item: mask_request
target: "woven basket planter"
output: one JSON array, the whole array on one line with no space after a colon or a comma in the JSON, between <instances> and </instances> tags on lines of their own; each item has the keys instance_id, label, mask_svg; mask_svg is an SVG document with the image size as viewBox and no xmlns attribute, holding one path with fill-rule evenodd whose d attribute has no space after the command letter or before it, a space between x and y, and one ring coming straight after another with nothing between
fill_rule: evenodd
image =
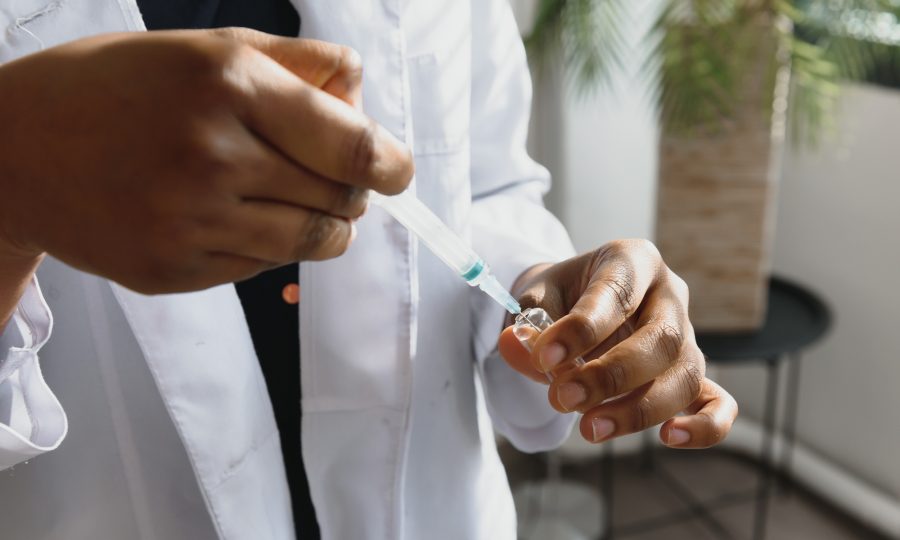
<instances>
[{"instance_id":1,"label":"woven basket planter","mask_svg":"<svg viewBox=\"0 0 900 540\"><path fill-rule=\"evenodd\" d=\"M790 69L785 62L780 65L776 41L763 29L760 33L759 59L756 72L746 74L745 91L730 118L713 129L674 134L664 128L660 139L659 184L657 219L657 243L667 262L691 287L691 321L699 331L752 331L762 324L766 310L767 286L772 264L775 197L784 142L785 113Z\"/></svg>"}]
</instances>

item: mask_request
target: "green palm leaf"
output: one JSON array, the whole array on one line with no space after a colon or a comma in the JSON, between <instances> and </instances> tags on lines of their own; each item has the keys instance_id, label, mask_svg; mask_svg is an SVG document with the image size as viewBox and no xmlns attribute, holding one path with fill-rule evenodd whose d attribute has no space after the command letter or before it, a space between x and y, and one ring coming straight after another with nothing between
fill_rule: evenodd
<instances>
[{"instance_id":1,"label":"green palm leaf","mask_svg":"<svg viewBox=\"0 0 900 540\"><path fill-rule=\"evenodd\" d=\"M785 54L776 60L791 65L792 81L789 115L793 137L813 144L833 127L833 117L841 80L868 80L875 74L900 82L900 0L666 0L648 38L649 53L641 70L650 83L651 94L667 130L686 133L717 128L733 120L737 104L748 95L747 85L755 81L770 84L780 64L760 65L760 45L767 40ZM622 31L629 0L540 0L534 31L525 39L530 53L540 65L561 58L567 75L573 78L579 91L591 90L606 80L612 67L620 64L625 45ZM760 101L761 114L769 113L772 103L764 97ZM746 76L755 69L756 78Z\"/></svg>"}]
</instances>

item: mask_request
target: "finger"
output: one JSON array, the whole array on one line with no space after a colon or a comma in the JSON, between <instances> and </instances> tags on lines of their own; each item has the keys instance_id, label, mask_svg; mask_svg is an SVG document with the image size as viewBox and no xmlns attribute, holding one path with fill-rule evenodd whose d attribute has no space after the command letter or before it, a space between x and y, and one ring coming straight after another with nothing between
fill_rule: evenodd
<instances>
[{"instance_id":1,"label":"finger","mask_svg":"<svg viewBox=\"0 0 900 540\"><path fill-rule=\"evenodd\" d=\"M672 418L695 401L700 394L703 377L702 371L696 362L685 361L679 364L661 377L629 393L586 411L580 423L580 429L583 437L589 441L600 442L624 435L639 432Z\"/></svg>"},{"instance_id":2,"label":"finger","mask_svg":"<svg viewBox=\"0 0 900 540\"><path fill-rule=\"evenodd\" d=\"M498 343L498 349L501 355L508 364L514 369L523 375L537 382L545 383L549 382L547 376L534 368L531 362L529 351L525 348L514 334L512 327L507 327L501 334Z\"/></svg>"},{"instance_id":3,"label":"finger","mask_svg":"<svg viewBox=\"0 0 900 540\"><path fill-rule=\"evenodd\" d=\"M222 284L243 280L276 266L269 262L227 253L196 253L165 264L149 264L134 257L135 266L127 267L110 272L110 278L135 291L146 295L169 294L198 291Z\"/></svg>"},{"instance_id":4,"label":"finger","mask_svg":"<svg viewBox=\"0 0 900 540\"><path fill-rule=\"evenodd\" d=\"M413 164L410 150L382 127L349 105L303 81L266 57L253 64L251 88L244 91L245 121L249 128L291 159L321 176L361 188L372 189L390 195L399 193L405 189L413 175Z\"/></svg>"},{"instance_id":5,"label":"finger","mask_svg":"<svg viewBox=\"0 0 900 540\"><path fill-rule=\"evenodd\" d=\"M294 206L300 206L320 211L338 217L357 219L363 215L368 205L368 190L353 186L332 181L310 171L289 160L262 141L254 140L247 144L254 157L248 161L253 168L244 175L244 182L240 189L239 195L245 199L277 202Z\"/></svg>"},{"instance_id":6,"label":"finger","mask_svg":"<svg viewBox=\"0 0 900 540\"><path fill-rule=\"evenodd\" d=\"M250 257L226 253L206 253L204 263L205 268L200 279L204 283L199 283L193 286L188 290L195 290L225 283L231 283L247 279L278 266L278 264Z\"/></svg>"},{"instance_id":7,"label":"finger","mask_svg":"<svg viewBox=\"0 0 900 540\"><path fill-rule=\"evenodd\" d=\"M172 265L166 268L157 268L148 279L136 278L134 273L124 276L118 280L128 287L143 294L168 294L197 291L226 283L230 283L249 278L278 265L266 261L227 253L208 252L200 254L190 260L181 260L182 265Z\"/></svg>"},{"instance_id":8,"label":"finger","mask_svg":"<svg viewBox=\"0 0 900 540\"><path fill-rule=\"evenodd\" d=\"M352 48L318 40L291 38L273 35L246 28L222 28L211 30L212 34L249 45L268 56L298 77L311 84L352 105L357 105L361 94L363 69L360 55Z\"/></svg>"},{"instance_id":9,"label":"finger","mask_svg":"<svg viewBox=\"0 0 900 540\"><path fill-rule=\"evenodd\" d=\"M660 437L663 443L673 448L692 449L699 449L711 447L721 442L728 434L737 416L739 407L735 399L719 385L708 379L704 379L702 383L702 390L697 400L688 407L688 415L673 418L665 422L660 429Z\"/></svg>"},{"instance_id":10,"label":"finger","mask_svg":"<svg viewBox=\"0 0 900 540\"><path fill-rule=\"evenodd\" d=\"M658 252L648 241L623 241L612 243L591 255L593 259L589 265L593 267L588 284L570 311L544 332L536 344L534 353L543 371L549 371L559 364L584 355L602 343L638 310L646 293L656 280L660 270L661 262ZM574 264L586 264L578 259L572 259Z\"/></svg>"},{"instance_id":11,"label":"finger","mask_svg":"<svg viewBox=\"0 0 900 540\"><path fill-rule=\"evenodd\" d=\"M551 404L561 412L580 411L599 405L606 400L633 390L653 380L672 368L680 360L687 344L693 345L693 333L687 318L686 308L676 296L663 289L656 288L645 299L636 331L597 358L558 374L550 389Z\"/></svg>"},{"instance_id":12,"label":"finger","mask_svg":"<svg viewBox=\"0 0 900 540\"><path fill-rule=\"evenodd\" d=\"M230 212L221 225L213 228L208 232L210 238L205 244L213 246L211 251L233 254L279 264L308 260L323 260L336 257L344 253L356 235L355 226L348 220L305 208L266 202L246 202Z\"/></svg>"}]
</instances>

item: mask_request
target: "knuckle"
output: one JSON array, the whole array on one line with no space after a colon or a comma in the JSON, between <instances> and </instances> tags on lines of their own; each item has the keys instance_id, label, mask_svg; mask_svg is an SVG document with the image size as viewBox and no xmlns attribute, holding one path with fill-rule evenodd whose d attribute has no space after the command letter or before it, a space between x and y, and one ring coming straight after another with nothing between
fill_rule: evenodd
<instances>
[{"instance_id":1,"label":"knuckle","mask_svg":"<svg viewBox=\"0 0 900 540\"><path fill-rule=\"evenodd\" d=\"M332 255L336 258L344 255L347 251L352 243L351 235L347 235L342 238L337 244L338 249Z\"/></svg>"},{"instance_id":2,"label":"knuckle","mask_svg":"<svg viewBox=\"0 0 900 540\"><path fill-rule=\"evenodd\" d=\"M677 375L678 388L682 395L682 404L687 405L693 402L700 396L704 375L702 369L694 363L690 362L680 364Z\"/></svg>"},{"instance_id":3,"label":"knuckle","mask_svg":"<svg viewBox=\"0 0 900 540\"><path fill-rule=\"evenodd\" d=\"M690 298L690 292L689 287L686 281L674 272L663 263L663 274L658 283L664 288L666 296L673 305L678 308L680 314L687 315Z\"/></svg>"},{"instance_id":4,"label":"knuckle","mask_svg":"<svg viewBox=\"0 0 900 540\"><path fill-rule=\"evenodd\" d=\"M677 361L681 354L685 339L682 331L678 328L670 324L663 324L654 329L652 334L655 344L652 349L653 351L659 364L667 365Z\"/></svg>"},{"instance_id":5,"label":"knuckle","mask_svg":"<svg viewBox=\"0 0 900 540\"><path fill-rule=\"evenodd\" d=\"M296 245L290 255L291 259L302 260L309 258L318 248L329 224L324 213L312 212L308 220L304 223L298 236Z\"/></svg>"},{"instance_id":6,"label":"knuckle","mask_svg":"<svg viewBox=\"0 0 900 540\"><path fill-rule=\"evenodd\" d=\"M340 228L340 220L318 212L314 212L305 226L298 243L292 255L293 260L304 260L315 256L326 247L338 247L342 254L348 246L347 241L342 244L335 241ZM338 244L335 246L330 244Z\"/></svg>"},{"instance_id":7,"label":"knuckle","mask_svg":"<svg viewBox=\"0 0 900 540\"><path fill-rule=\"evenodd\" d=\"M644 238L630 238L611 242L610 245L616 254L624 256L630 256L657 262L662 261L662 257L660 251L654 243L648 239Z\"/></svg>"},{"instance_id":8,"label":"knuckle","mask_svg":"<svg viewBox=\"0 0 900 540\"><path fill-rule=\"evenodd\" d=\"M259 32L248 28L240 27L231 26L227 27L216 28L207 30L208 33L228 40L239 41L245 40L254 35L259 34Z\"/></svg>"},{"instance_id":9,"label":"knuckle","mask_svg":"<svg viewBox=\"0 0 900 540\"><path fill-rule=\"evenodd\" d=\"M256 49L246 43L233 39L206 39L188 46L189 52L185 55L184 66L187 81L191 88L190 92L185 93L185 99L189 99L192 106L199 111L217 110L222 107L240 110L244 107L244 97L252 92L252 80L241 64L253 65L248 60L262 54Z\"/></svg>"},{"instance_id":10,"label":"knuckle","mask_svg":"<svg viewBox=\"0 0 900 540\"><path fill-rule=\"evenodd\" d=\"M218 40L218 54L220 61L226 64L245 54L258 52L256 48L249 44L265 34L248 28L232 27L223 29L222 36L227 39Z\"/></svg>"},{"instance_id":11,"label":"knuckle","mask_svg":"<svg viewBox=\"0 0 900 540\"><path fill-rule=\"evenodd\" d=\"M359 218L364 212L368 203L368 191L364 189L353 186L339 186L335 191L330 207L330 213L350 218Z\"/></svg>"},{"instance_id":12,"label":"knuckle","mask_svg":"<svg viewBox=\"0 0 900 540\"><path fill-rule=\"evenodd\" d=\"M202 89L211 83L215 85L224 81L224 75L228 67L234 60L242 49L247 46L236 41L227 39L196 39L183 41L179 57L187 71L192 76L193 82ZM192 88L193 92L198 89Z\"/></svg>"},{"instance_id":13,"label":"knuckle","mask_svg":"<svg viewBox=\"0 0 900 540\"><path fill-rule=\"evenodd\" d=\"M688 301L690 292L689 287L685 280L668 268L668 281L672 289L679 298L682 299L686 307Z\"/></svg>"},{"instance_id":14,"label":"knuckle","mask_svg":"<svg viewBox=\"0 0 900 540\"><path fill-rule=\"evenodd\" d=\"M660 252L653 242L644 238L628 238L613 240L608 242L602 246L601 250L612 256L622 256L635 253L647 254L661 259Z\"/></svg>"},{"instance_id":15,"label":"knuckle","mask_svg":"<svg viewBox=\"0 0 900 540\"><path fill-rule=\"evenodd\" d=\"M346 179L371 178L377 159L376 137L377 125L374 120L369 119L366 123L348 138L346 168Z\"/></svg>"},{"instance_id":16,"label":"knuckle","mask_svg":"<svg viewBox=\"0 0 900 540\"><path fill-rule=\"evenodd\" d=\"M636 239L632 241L636 247L653 258L658 259L662 259L661 253L655 243L647 239Z\"/></svg>"},{"instance_id":17,"label":"knuckle","mask_svg":"<svg viewBox=\"0 0 900 540\"><path fill-rule=\"evenodd\" d=\"M706 411L699 411L697 416L701 416L704 420L703 423L705 427L704 440L704 446L713 446L719 443L727 436L728 430L725 426L718 422L714 415Z\"/></svg>"},{"instance_id":18,"label":"knuckle","mask_svg":"<svg viewBox=\"0 0 900 540\"><path fill-rule=\"evenodd\" d=\"M345 221L339 220L331 220L335 223L335 227L331 242L332 248L328 256L331 257L338 257L344 255L349 248L353 241L352 230L352 226Z\"/></svg>"},{"instance_id":19,"label":"knuckle","mask_svg":"<svg viewBox=\"0 0 900 540\"><path fill-rule=\"evenodd\" d=\"M397 174L397 180L390 186L388 186L384 192L386 194L399 194L407 188L411 182L415 174L415 163L413 155L409 148L405 148L400 159L402 167Z\"/></svg>"},{"instance_id":20,"label":"knuckle","mask_svg":"<svg viewBox=\"0 0 900 540\"><path fill-rule=\"evenodd\" d=\"M376 155L367 173L373 189L386 195L396 195L402 193L410 184L415 173L415 165L412 153L408 147L399 152L390 152L384 163L389 163L384 173L376 176L374 173L376 162L380 156Z\"/></svg>"},{"instance_id":21,"label":"knuckle","mask_svg":"<svg viewBox=\"0 0 900 540\"><path fill-rule=\"evenodd\" d=\"M606 280L604 283L613 301L616 308L620 313L623 318L629 317L635 310L634 306L636 293L631 279L626 276L618 275Z\"/></svg>"},{"instance_id":22,"label":"knuckle","mask_svg":"<svg viewBox=\"0 0 900 540\"><path fill-rule=\"evenodd\" d=\"M347 81L357 82L361 79L363 71L363 63L361 55L354 48L346 46L340 46L337 58L337 63L334 71L341 74Z\"/></svg>"},{"instance_id":23,"label":"knuckle","mask_svg":"<svg viewBox=\"0 0 900 540\"><path fill-rule=\"evenodd\" d=\"M636 405L632 421L632 432L641 432L653 426L654 408L653 402L647 397L642 397Z\"/></svg>"},{"instance_id":24,"label":"knuckle","mask_svg":"<svg viewBox=\"0 0 900 540\"><path fill-rule=\"evenodd\" d=\"M620 361L613 361L598 369L599 385L604 393L604 398L608 398L617 396L623 393L627 390L628 370L625 363Z\"/></svg>"},{"instance_id":25,"label":"knuckle","mask_svg":"<svg viewBox=\"0 0 900 540\"><path fill-rule=\"evenodd\" d=\"M369 201L369 191L364 189L356 189L349 204L350 210L348 217L355 219L362 217L365 213L368 207Z\"/></svg>"},{"instance_id":26,"label":"knuckle","mask_svg":"<svg viewBox=\"0 0 900 540\"><path fill-rule=\"evenodd\" d=\"M625 240L613 240L609 242L602 246L601 251L605 253L606 255L611 256L621 255L623 253L627 251L628 242Z\"/></svg>"},{"instance_id":27,"label":"knuckle","mask_svg":"<svg viewBox=\"0 0 900 540\"><path fill-rule=\"evenodd\" d=\"M569 327L571 328L577 341L576 347L581 350L569 352L575 353L579 353L600 344L599 330L596 323L590 315L580 310L574 310L567 315Z\"/></svg>"}]
</instances>

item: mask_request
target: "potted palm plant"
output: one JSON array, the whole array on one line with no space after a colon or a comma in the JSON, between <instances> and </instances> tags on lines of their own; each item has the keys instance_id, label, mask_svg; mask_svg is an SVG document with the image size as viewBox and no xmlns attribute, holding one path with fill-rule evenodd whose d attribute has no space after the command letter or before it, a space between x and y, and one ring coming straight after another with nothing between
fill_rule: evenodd
<instances>
[{"instance_id":1,"label":"potted palm plant","mask_svg":"<svg viewBox=\"0 0 900 540\"><path fill-rule=\"evenodd\" d=\"M647 41L648 52L644 68L660 122L657 227L657 243L670 265L687 280L692 290L692 317L696 326L704 330L754 330L764 318L774 230L774 201L786 131L798 143L814 146L822 135L834 130L833 116L842 79L859 80L896 63L900 53L900 0L657 0L660 8ZM621 30L630 0L538 0L534 26L525 43L539 66L545 59L562 57L566 71L585 89L602 82L622 52Z\"/></svg>"}]
</instances>

